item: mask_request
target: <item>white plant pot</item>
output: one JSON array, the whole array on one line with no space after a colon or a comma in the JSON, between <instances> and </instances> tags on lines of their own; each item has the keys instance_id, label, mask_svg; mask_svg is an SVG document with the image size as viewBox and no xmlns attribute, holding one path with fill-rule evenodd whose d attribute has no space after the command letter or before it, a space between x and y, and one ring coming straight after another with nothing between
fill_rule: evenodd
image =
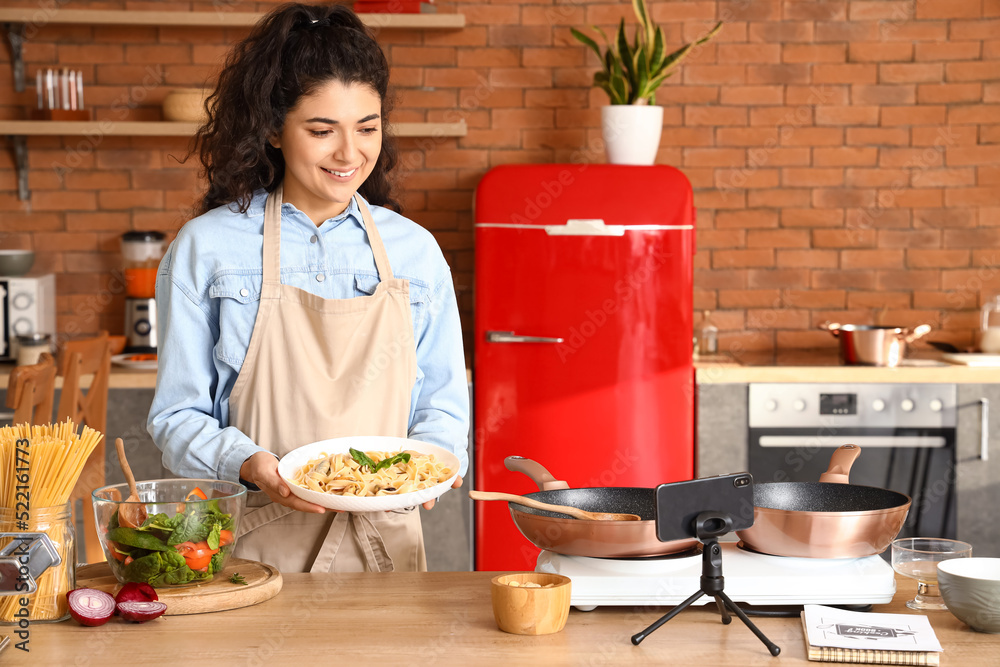
<instances>
[{"instance_id":1,"label":"white plant pot","mask_svg":"<svg viewBox=\"0 0 1000 667\"><path fill-rule=\"evenodd\" d=\"M641 165L651 165L655 163L662 130L663 116L663 107L646 105L610 105L601 108L602 132L609 163L614 164Z\"/></svg>"}]
</instances>

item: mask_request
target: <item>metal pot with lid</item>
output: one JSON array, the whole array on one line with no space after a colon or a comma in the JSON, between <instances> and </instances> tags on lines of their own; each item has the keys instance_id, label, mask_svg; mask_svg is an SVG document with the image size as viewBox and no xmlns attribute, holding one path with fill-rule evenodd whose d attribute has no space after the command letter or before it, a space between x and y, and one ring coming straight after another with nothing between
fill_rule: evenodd
<instances>
[{"instance_id":1,"label":"metal pot with lid","mask_svg":"<svg viewBox=\"0 0 1000 667\"><path fill-rule=\"evenodd\" d=\"M931 332L931 325L923 324L912 329L903 327L859 325L832 323L827 322L818 327L828 331L840 340L840 361L847 365L863 365L893 367L897 366L905 356L907 344Z\"/></svg>"}]
</instances>

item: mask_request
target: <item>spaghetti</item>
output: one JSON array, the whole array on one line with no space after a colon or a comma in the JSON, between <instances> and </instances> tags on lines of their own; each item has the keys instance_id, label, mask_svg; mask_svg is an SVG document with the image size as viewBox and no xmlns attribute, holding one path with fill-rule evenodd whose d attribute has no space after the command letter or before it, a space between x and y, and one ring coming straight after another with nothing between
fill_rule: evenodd
<instances>
[{"instance_id":1,"label":"spaghetti","mask_svg":"<svg viewBox=\"0 0 1000 667\"><path fill-rule=\"evenodd\" d=\"M0 428L0 532L46 532L64 561L57 566L50 567L37 578L37 590L31 594L0 596L0 623L12 623L21 609L20 598L29 598L28 612L30 620L58 620L67 614L66 594L72 586L76 563L71 522L67 503L86 461L103 437L100 432L85 426L78 435L75 423L68 420L58 424L35 425L21 424ZM26 501L30 507L26 529L20 521ZM14 538L0 538L0 549L10 543Z\"/></svg>"},{"instance_id":2,"label":"spaghetti","mask_svg":"<svg viewBox=\"0 0 1000 667\"><path fill-rule=\"evenodd\" d=\"M447 480L454 472L433 455L410 451L409 461L399 461L374 473L353 458L350 454L342 453L324 456L312 460L297 470L292 481L301 487L317 492L337 495L367 497L408 493L431 487ZM401 452L381 452L373 451L364 453L375 463L395 457Z\"/></svg>"}]
</instances>

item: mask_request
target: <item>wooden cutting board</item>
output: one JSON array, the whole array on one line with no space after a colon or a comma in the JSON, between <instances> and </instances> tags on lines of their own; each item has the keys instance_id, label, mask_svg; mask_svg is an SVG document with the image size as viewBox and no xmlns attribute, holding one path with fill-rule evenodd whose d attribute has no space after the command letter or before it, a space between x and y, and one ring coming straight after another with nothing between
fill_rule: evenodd
<instances>
[{"instance_id":1,"label":"wooden cutting board","mask_svg":"<svg viewBox=\"0 0 1000 667\"><path fill-rule=\"evenodd\" d=\"M273 566L255 561L234 558L230 558L226 568L211 581L207 583L189 586L156 588L158 598L168 606L165 615L182 615L214 612L251 606L268 600L278 594L282 586L281 573ZM76 575L76 586L99 589L114 595L121 586L105 562L79 566ZM236 572L246 580L247 585L235 584L228 580Z\"/></svg>"}]
</instances>

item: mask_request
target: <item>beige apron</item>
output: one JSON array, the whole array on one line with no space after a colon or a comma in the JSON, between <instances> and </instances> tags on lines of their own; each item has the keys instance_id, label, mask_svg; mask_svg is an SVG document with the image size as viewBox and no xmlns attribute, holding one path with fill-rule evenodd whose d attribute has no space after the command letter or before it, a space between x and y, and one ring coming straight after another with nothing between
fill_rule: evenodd
<instances>
[{"instance_id":1,"label":"beige apron","mask_svg":"<svg viewBox=\"0 0 1000 667\"><path fill-rule=\"evenodd\" d=\"M259 308L246 356L229 400L230 424L249 436L257 445L279 456L310 442L337 437L359 435L406 436L412 388L416 378L416 359L407 280L394 278L383 243L364 201L356 197L381 281L372 295L346 299L325 299L280 281L281 185L267 197L264 216L263 279ZM251 492L235 552L238 557L270 563L284 572L378 571L424 571L426 566L419 512L337 513L315 514L296 511L269 500L264 492ZM322 281L328 277L318 272L312 279Z\"/></svg>"}]
</instances>

